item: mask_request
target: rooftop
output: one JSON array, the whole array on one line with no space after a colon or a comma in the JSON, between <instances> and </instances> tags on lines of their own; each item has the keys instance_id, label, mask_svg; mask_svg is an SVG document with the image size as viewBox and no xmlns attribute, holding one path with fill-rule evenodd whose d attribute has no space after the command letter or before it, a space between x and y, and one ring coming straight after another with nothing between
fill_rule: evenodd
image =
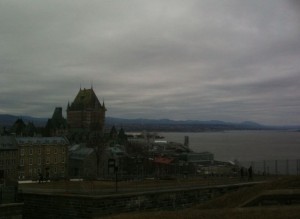
<instances>
[{"instance_id":1,"label":"rooftop","mask_svg":"<svg viewBox=\"0 0 300 219\"><path fill-rule=\"evenodd\" d=\"M0 136L0 150L16 150L17 148L16 142L14 137L10 136Z\"/></svg>"},{"instance_id":2,"label":"rooftop","mask_svg":"<svg viewBox=\"0 0 300 219\"><path fill-rule=\"evenodd\" d=\"M65 145L69 144L68 140L66 138L62 137L16 137L16 140L18 144L23 145L29 144L46 145Z\"/></svg>"},{"instance_id":3,"label":"rooftop","mask_svg":"<svg viewBox=\"0 0 300 219\"><path fill-rule=\"evenodd\" d=\"M104 108L105 110L104 103L103 106L102 106L97 97L93 89L87 89L83 88L85 89L80 89L80 90L72 103L68 106L68 110L81 110L90 108L95 109L99 109Z\"/></svg>"}]
</instances>

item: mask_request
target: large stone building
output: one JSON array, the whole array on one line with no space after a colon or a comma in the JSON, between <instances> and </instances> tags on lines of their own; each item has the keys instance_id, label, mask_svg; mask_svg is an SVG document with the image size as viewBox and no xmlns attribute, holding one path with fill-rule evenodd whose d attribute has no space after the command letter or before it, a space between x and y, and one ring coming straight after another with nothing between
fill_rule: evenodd
<instances>
[{"instance_id":1,"label":"large stone building","mask_svg":"<svg viewBox=\"0 0 300 219\"><path fill-rule=\"evenodd\" d=\"M97 131L103 130L105 119L105 113L106 109L104 104L105 103L101 104L96 95L93 88L89 89L80 89L72 104L68 104L67 111L67 123L69 130L80 129L82 130Z\"/></svg>"},{"instance_id":2,"label":"large stone building","mask_svg":"<svg viewBox=\"0 0 300 219\"><path fill-rule=\"evenodd\" d=\"M4 180L11 180L13 181L17 179L17 175L18 157L18 150L16 142L15 137L11 136L0 136L0 184L4 182Z\"/></svg>"},{"instance_id":3,"label":"large stone building","mask_svg":"<svg viewBox=\"0 0 300 219\"><path fill-rule=\"evenodd\" d=\"M46 178L53 179L59 178L63 178L67 177L68 173L68 153L69 141L64 137L16 137L17 147L18 147L19 165L18 169L19 173L19 180L27 179L32 180L36 179L41 175Z\"/></svg>"}]
</instances>

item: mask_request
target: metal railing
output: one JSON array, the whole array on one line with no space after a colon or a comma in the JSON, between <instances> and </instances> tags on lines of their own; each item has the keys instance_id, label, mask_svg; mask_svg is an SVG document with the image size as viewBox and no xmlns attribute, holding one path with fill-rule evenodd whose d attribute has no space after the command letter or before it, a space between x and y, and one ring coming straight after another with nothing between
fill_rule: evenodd
<instances>
[{"instance_id":1,"label":"metal railing","mask_svg":"<svg viewBox=\"0 0 300 219\"><path fill-rule=\"evenodd\" d=\"M284 160L271 160L251 161L239 162L241 167L242 166L248 169L251 165L254 173L260 175L300 175L300 159L286 159Z\"/></svg>"}]
</instances>

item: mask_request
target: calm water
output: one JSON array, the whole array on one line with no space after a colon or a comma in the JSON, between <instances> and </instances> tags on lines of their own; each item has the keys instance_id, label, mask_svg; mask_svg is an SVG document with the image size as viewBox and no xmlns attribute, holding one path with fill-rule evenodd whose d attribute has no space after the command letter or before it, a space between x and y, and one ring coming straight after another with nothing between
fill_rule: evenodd
<instances>
[{"instance_id":1,"label":"calm water","mask_svg":"<svg viewBox=\"0 0 300 219\"><path fill-rule=\"evenodd\" d=\"M166 138L166 140L170 141L183 143L184 139L184 136L189 136L190 148L195 151L198 152L208 151L214 153L216 160L221 160L226 161L230 160L249 161L272 160L300 159L300 132L269 131L227 131L225 132L215 132L193 133L158 133Z\"/></svg>"}]
</instances>

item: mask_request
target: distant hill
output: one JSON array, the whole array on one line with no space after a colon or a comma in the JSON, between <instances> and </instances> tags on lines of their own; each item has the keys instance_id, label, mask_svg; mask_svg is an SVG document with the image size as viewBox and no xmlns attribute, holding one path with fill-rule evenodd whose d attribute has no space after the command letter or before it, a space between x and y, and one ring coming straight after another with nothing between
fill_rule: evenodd
<instances>
[{"instance_id":1,"label":"distant hill","mask_svg":"<svg viewBox=\"0 0 300 219\"><path fill-rule=\"evenodd\" d=\"M300 130L300 126L270 126L251 121L246 121L239 123L226 122L218 120L198 121L200 120L184 120L178 121L167 119L160 119L156 120L152 119L142 119L144 118L136 119L127 119L110 117L106 117L106 125L110 126L114 125L118 127L122 127L129 131L145 130L154 131L186 131L190 132L213 131L236 130L294 130L292 131Z\"/></svg>"},{"instance_id":2,"label":"distant hill","mask_svg":"<svg viewBox=\"0 0 300 219\"><path fill-rule=\"evenodd\" d=\"M204 121L192 120L184 120L178 121L166 119L160 119L156 120L150 119L124 119L120 118L106 117L106 125L110 126L114 125L118 127L122 127L127 130L130 131L146 130L153 131L193 131L197 132L204 131L212 131L235 130L256 130L269 129L269 127L253 122L248 121L241 123L233 123L215 120Z\"/></svg>"},{"instance_id":3,"label":"distant hill","mask_svg":"<svg viewBox=\"0 0 300 219\"><path fill-rule=\"evenodd\" d=\"M38 127L45 126L48 120L48 118L40 118L28 116L18 116L6 114L0 114L0 124L1 126L5 126L9 127L12 126L17 119L21 118L25 123L32 122Z\"/></svg>"},{"instance_id":4,"label":"distant hill","mask_svg":"<svg viewBox=\"0 0 300 219\"><path fill-rule=\"evenodd\" d=\"M145 119L141 118L135 119L129 119L110 117L106 117L106 125L108 128L114 125L119 128L122 127L127 131L140 131L144 130L153 131L175 131L173 132L182 131L192 132L211 131L238 130L300 130L300 126L268 126L264 125L251 121L245 121L241 123L237 123L227 122L216 120L201 121L197 120L184 120L178 121L167 119ZM6 114L0 114L0 126L11 127L18 118L22 118L25 123L32 122L38 127L43 127L46 125L48 118L38 118L30 116L18 116Z\"/></svg>"},{"instance_id":5,"label":"distant hill","mask_svg":"<svg viewBox=\"0 0 300 219\"><path fill-rule=\"evenodd\" d=\"M106 117L106 121L107 123L126 124L197 124L216 125L239 125L250 126L259 128L265 126L255 122L247 121L240 123L235 123L227 122L216 120L201 121L197 120L180 120L160 119L145 119L141 118L137 119L127 119L110 117Z\"/></svg>"}]
</instances>

